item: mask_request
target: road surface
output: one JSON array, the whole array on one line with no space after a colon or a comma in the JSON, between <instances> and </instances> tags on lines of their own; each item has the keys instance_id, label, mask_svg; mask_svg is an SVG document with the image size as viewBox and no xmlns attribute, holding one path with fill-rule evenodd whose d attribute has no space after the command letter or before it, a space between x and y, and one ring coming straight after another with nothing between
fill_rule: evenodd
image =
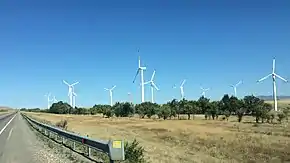
<instances>
[{"instance_id":1,"label":"road surface","mask_svg":"<svg viewBox=\"0 0 290 163\"><path fill-rule=\"evenodd\" d=\"M0 115L0 163L65 163L71 161L61 159L50 151L45 149L43 142L39 141L34 133L20 114L21 113L12 114L7 116L7 114L3 115Z\"/></svg>"}]
</instances>

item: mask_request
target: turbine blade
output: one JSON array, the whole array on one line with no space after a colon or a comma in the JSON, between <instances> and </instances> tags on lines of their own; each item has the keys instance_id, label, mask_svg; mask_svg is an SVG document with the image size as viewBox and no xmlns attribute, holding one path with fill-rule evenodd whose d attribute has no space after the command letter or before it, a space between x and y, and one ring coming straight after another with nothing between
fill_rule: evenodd
<instances>
[{"instance_id":1,"label":"turbine blade","mask_svg":"<svg viewBox=\"0 0 290 163\"><path fill-rule=\"evenodd\" d=\"M63 79L63 83L69 86L69 84L64 80Z\"/></svg>"},{"instance_id":2,"label":"turbine blade","mask_svg":"<svg viewBox=\"0 0 290 163\"><path fill-rule=\"evenodd\" d=\"M144 85L148 84L152 81L146 81L148 82L144 82Z\"/></svg>"},{"instance_id":3,"label":"turbine blade","mask_svg":"<svg viewBox=\"0 0 290 163\"><path fill-rule=\"evenodd\" d=\"M289 82L287 80L276 74L274 74L275 76L279 78L285 82Z\"/></svg>"},{"instance_id":4,"label":"turbine blade","mask_svg":"<svg viewBox=\"0 0 290 163\"><path fill-rule=\"evenodd\" d=\"M275 73L275 59L274 57L273 62L272 72Z\"/></svg>"},{"instance_id":5,"label":"turbine blade","mask_svg":"<svg viewBox=\"0 0 290 163\"><path fill-rule=\"evenodd\" d=\"M260 82L266 79L272 75L273 74L270 74L266 76L257 81L258 82Z\"/></svg>"},{"instance_id":6,"label":"turbine blade","mask_svg":"<svg viewBox=\"0 0 290 163\"><path fill-rule=\"evenodd\" d=\"M242 81L240 81L235 85L236 87L242 83Z\"/></svg>"},{"instance_id":7,"label":"turbine blade","mask_svg":"<svg viewBox=\"0 0 290 163\"><path fill-rule=\"evenodd\" d=\"M77 95L74 91L73 94L74 96L78 96Z\"/></svg>"},{"instance_id":8,"label":"turbine blade","mask_svg":"<svg viewBox=\"0 0 290 163\"><path fill-rule=\"evenodd\" d=\"M72 84L70 85L73 86L79 83L80 82L76 82Z\"/></svg>"},{"instance_id":9,"label":"turbine blade","mask_svg":"<svg viewBox=\"0 0 290 163\"><path fill-rule=\"evenodd\" d=\"M151 80L152 81L153 81L155 74L155 69L152 75Z\"/></svg>"},{"instance_id":10,"label":"turbine blade","mask_svg":"<svg viewBox=\"0 0 290 163\"><path fill-rule=\"evenodd\" d=\"M140 69L138 68L135 76L133 82L134 83L138 74L139 74Z\"/></svg>"},{"instance_id":11,"label":"turbine blade","mask_svg":"<svg viewBox=\"0 0 290 163\"><path fill-rule=\"evenodd\" d=\"M138 68L142 67L141 66L141 60L139 55L138 62ZM139 49L138 52L139 54Z\"/></svg>"},{"instance_id":12,"label":"turbine blade","mask_svg":"<svg viewBox=\"0 0 290 163\"><path fill-rule=\"evenodd\" d=\"M103 89L108 91L110 89L105 88Z\"/></svg>"},{"instance_id":13,"label":"turbine blade","mask_svg":"<svg viewBox=\"0 0 290 163\"><path fill-rule=\"evenodd\" d=\"M182 84L181 85L182 88L184 84L185 84L186 80L183 80Z\"/></svg>"},{"instance_id":14,"label":"turbine blade","mask_svg":"<svg viewBox=\"0 0 290 163\"><path fill-rule=\"evenodd\" d=\"M110 89L112 90L117 86L115 85Z\"/></svg>"},{"instance_id":15,"label":"turbine blade","mask_svg":"<svg viewBox=\"0 0 290 163\"><path fill-rule=\"evenodd\" d=\"M153 81L152 83L153 87L157 90L159 90L159 89Z\"/></svg>"}]
</instances>

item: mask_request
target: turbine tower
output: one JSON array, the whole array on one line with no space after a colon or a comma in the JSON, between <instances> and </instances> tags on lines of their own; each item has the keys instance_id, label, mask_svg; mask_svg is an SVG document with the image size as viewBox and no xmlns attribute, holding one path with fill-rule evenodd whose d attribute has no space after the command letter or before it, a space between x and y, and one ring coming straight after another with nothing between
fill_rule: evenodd
<instances>
[{"instance_id":1,"label":"turbine tower","mask_svg":"<svg viewBox=\"0 0 290 163\"><path fill-rule=\"evenodd\" d=\"M158 92L159 89L156 85L153 80L155 75L155 69L153 73L150 81L143 83L146 84L150 84L151 90L151 102L154 103L154 87Z\"/></svg>"},{"instance_id":2,"label":"turbine tower","mask_svg":"<svg viewBox=\"0 0 290 163\"><path fill-rule=\"evenodd\" d=\"M276 77L277 77L284 81L284 82L288 82L288 81L277 74L275 72L275 57L273 60L272 69L272 73L271 73L257 81L258 82L260 82L266 79L271 76L272 76L273 86L273 93L274 109L276 111L278 111L277 104L277 100L276 85Z\"/></svg>"},{"instance_id":3,"label":"turbine tower","mask_svg":"<svg viewBox=\"0 0 290 163\"><path fill-rule=\"evenodd\" d=\"M113 106L112 93L112 91L116 86L117 85L113 86L111 89L103 88L107 91L109 91L110 99L110 105Z\"/></svg>"},{"instance_id":4,"label":"turbine tower","mask_svg":"<svg viewBox=\"0 0 290 163\"><path fill-rule=\"evenodd\" d=\"M180 86L181 95L181 99L185 98L184 97L184 91L183 87L184 89L183 85L184 85L186 81L185 78Z\"/></svg>"},{"instance_id":5,"label":"turbine tower","mask_svg":"<svg viewBox=\"0 0 290 163\"><path fill-rule=\"evenodd\" d=\"M206 94L206 92L210 90L209 88L203 89L205 88L201 87L199 88L202 90L202 94L201 94L204 98Z\"/></svg>"},{"instance_id":6,"label":"turbine tower","mask_svg":"<svg viewBox=\"0 0 290 163\"><path fill-rule=\"evenodd\" d=\"M239 81L237 84L233 85L230 86L233 87L234 91L234 96L237 97L237 88L241 83L242 85L242 81Z\"/></svg>"},{"instance_id":7,"label":"turbine tower","mask_svg":"<svg viewBox=\"0 0 290 163\"><path fill-rule=\"evenodd\" d=\"M138 64L138 68L135 76L133 82L134 83L138 74L140 73L140 78L141 82L140 80L141 90L141 102L143 103L145 101L144 98L144 70L146 70L146 67L142 67L141 64L140 56L139 55ZM138 52L139 54L139 49Z\"/></svg>"},{"instance_id":8,"label":"turbine tower","mask_svg":"<svg viewBox=\"0 0 290 163\"><path fill-rule=\"evenodd\" d=\"M63 83L67 85L68 86L68 90L69 102L72 107L75 108L75 98L77 95L74 91L74 85L78 84L80 82L76 82L72 84L69 84L64 80L63 79Z\"/></svg>"},{"instance_id":9,"label":"turbine tower","mask_svg":"<svg viewBox=\"0 0 290 163\"><path fill-rule=\"evenodd\" d=\"M47 109L51 108L50 107L50 102L54 101L52 100L54 99L50 99L51 93L49 93L45 95L47 98Z\"/></svg>"}]
</instances>

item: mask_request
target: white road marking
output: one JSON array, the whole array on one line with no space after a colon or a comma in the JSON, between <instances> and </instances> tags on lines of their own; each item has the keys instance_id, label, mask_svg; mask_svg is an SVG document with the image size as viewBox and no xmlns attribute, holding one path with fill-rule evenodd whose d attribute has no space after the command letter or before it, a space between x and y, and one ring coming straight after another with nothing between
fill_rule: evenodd
<instances>
[{"instance_id":1,"label":"white road marking","mask_svg":"<svg viewBox=\"0 0 290 163\"><path fill-rule=\"evenodd\" d=\"M10 130L9 134L7 138L7 142L9 140L13 130L13 126Z\"/></svg>"},{"instance_id":2,"label":"white road marking","mask_svg":"<svg viewBox=\"0 0 290 163\"><path fill-rule=\"evenodd\" d=\"M11 122L15 117L17 114L17 112L14 116L14 117L11 118L5 126L1 129L0 134L1 136L2 133Z\"/></svg>"}]
</instances>

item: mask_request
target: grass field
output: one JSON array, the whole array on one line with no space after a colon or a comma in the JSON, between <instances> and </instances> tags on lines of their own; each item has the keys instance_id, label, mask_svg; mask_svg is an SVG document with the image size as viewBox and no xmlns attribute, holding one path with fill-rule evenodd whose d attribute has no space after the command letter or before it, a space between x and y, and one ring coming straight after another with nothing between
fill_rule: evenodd
<instances>
[{"instance_id":1,"label":"grass field","mask_svg":"<svg viewBox=\"0 0 290 163\"><path fill-rule=\"evenodd\" d=\"M290 99L284 99L282 100L278 100L278 108L283 108L290 107ZM273 100L268 100L264 102L274 105L273 104Z\"/></svg>"},{"instance_id":2,"label":"grass field","mask_svg":"<svg viewBox=\"0 0 290 163\"><path fill-rule=\"evenodd\" d=\"M251 117L245 117L245 123L237 123L235 117L231 117L230 122L211 120L203 120L202 117L197 117L193 120L159 120L131 118L113 118L107 119L100 116L60 115L41 113L26 113L33 117L55 123L63 119L68 119L68 130L87 135L94 138L105 139L124 139L130 141L136 138L145 149L146 158L151 162L161 163L162 162L166 163L185 162L191 163L196 162L200 163L223 162L277 162L290 161L290 126L287 124L262 124L256 125Z\"/></svg>"},{"instance_id":3,"label":"grass field","mask_svg":"<svg viewBox=\"0 0 290 163\"><path fill-rule=\"evenodd\" d=\"M0 114L6 114L12 110L3 109L0 109Z\"/></svg>"}]
</instances>

